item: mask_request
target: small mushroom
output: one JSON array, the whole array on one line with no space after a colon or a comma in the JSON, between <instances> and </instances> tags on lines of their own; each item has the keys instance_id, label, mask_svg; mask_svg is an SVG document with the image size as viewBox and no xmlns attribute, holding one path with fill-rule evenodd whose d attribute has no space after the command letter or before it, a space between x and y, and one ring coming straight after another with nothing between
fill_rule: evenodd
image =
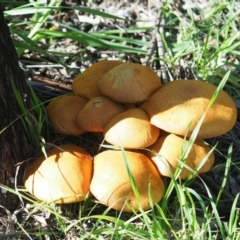
<instances>
[{"instance_id":1,"label":"small mushroom","mask_svg":"<svg viewBox=\"0 0 240 240\"><path fill-rule=\"evenodd\" d=\"M97 199L101 203L114 209L129 212L133 210L137 211L141 209L146 210L151 207L151 201L153 205L160 201L164 193L164 185L160 175L152 162L148 157L141 153L136 151L135 152L127 151L124 152L126 159L125 159L122 151L107 150L96 155L94 159L94 171L92 181L90 187L91 192ZM130 176L133 178L139 193L139 198L135 195L130 178Z\"/></svg>"},{"instance_id":2,"label":"small mushroom","mask_svg":"<svg viewBox=\"0 0 240 240\"><path fill-rule=\"evenodd\" d=\"M81 97L76 96L72 95L66 95L54 99L50 102L46 108L47 113L50 121L54 130L59 133L61 133L67 135L79 135L84 133L85 131L81 128L78 126L77 121L76 119L78 114L83 107L87 102L87 100Z\"/></svg>"},{"instance_id":3,"label":"small mushroom","mask_svg":"<svg viewBox=\"0 0 240 240\"><path fill-rule=\"evenodd\" d=\"M121 104L103 96L101 96L90 99L81 110L77 116L77 123L79 127L86 131L93 132L103 132L106 125L113 117L122 112L126 110L125 109Z\"/></svg>"},{"instance_id":4,"label":"small mushroom","mask_svg":"<svg viewBox=\"0 0 240 240\"><path fill-rule=\"evenodd\" d=\"M104 137L106 141L116 146L121 146L125 148L129 148L136 149L148 146L152 144L158 139L160 131L157 127L153 126L150 122L147 113L143 110L139 108L131 108L119 114L112 118L106 126L104 130Z\"/></svg>"},{"instance_id":5,"label":"small mushroom","mask_svg":"<svg viewBox=\"0 0 240 240\"><path fill-rule=\"evenodd\" d=\"M151 69L146 66L140 64L132 63L123 63L113 68L99 78L97 82L97 86L101 93L106 96L116 101L126 103L136 103L144 101L155 91L160 88L161 84L160 80L157 74Z\"/></svg>"},{"instance_id":6,"label":"small mushroom","mask_svg":"<svg viewBox=\"0 0 240 240\"><path fill-rule=\"evenodd\" d=\"M183 137L172 134L168 134L162 137L161 137L152 145L148 147L149 150L153 150L158 154L156 155L152 152L146 151L146 155L153 160L157 167L161 175L171 177L171 173L174 173L177 168L178 167L183 148L187 146L189 143L188 139L184 139ZM196 167L201 161L211 150L202 140L196 139L184 163L183 167L179 176L180 179L187 179ZM196 174L205 173L210 170L214 163L214 155L215 154L211 153L208 158L203 165ZM190 170L184 166L188 166L191 170ZM168 169L167 163L170 167Z\"/></svg>"},{"instance_id":7,"label":"small mushroom","mask_svg":"<svg viewBox=\"0 0 240 240\"><path fill-rule=\"evenodd\" d=\"M191 136L190 135L205 112L216 89L215 85L201 81L187 80L179 80L166 83L158 90L154 93L142 104L141 108L147 112L150 118L152 124L168 132L183 136ZM209 109L204 119L198 135L199 138L209 138L221 135L231 130L235 123L237 118L237 109L231 97L225 91L221 91L213 105Z\"/></svg>"},{"instance_id":8,"label":"small mushroom","mask_svg":"<svg viewBox=\"0 0 240 240\"><path fill-rule=\"evenodd\" d=\"M98 89L96 85L96 83L100 76L104 74L112 68L118 65L123 63L122 61L112 60L104 60L96 63L92 65L88 68L81 74L77 75L74 79L72 85L72 89L75 95L77 95L85 98L89 100L94 97L96 97L102 95Z\"/></svg>"},{"instance_id":9,"label":"small mushroom","mask_svg":"<svg viewBox=\"0 0 240 240\"><path fill-rule=\"evenodd\" d=\"M84 200L89 192L90 184L93 172L93 160L87 151L80 147L74 145L66 144L50 149L47 153L47 159L44 155L29 164L24 177L24 184L27 190L35 197L40 200L47 202L53 202L59 204L63 204L76 202Z\"/></svg>"}]
</instances>

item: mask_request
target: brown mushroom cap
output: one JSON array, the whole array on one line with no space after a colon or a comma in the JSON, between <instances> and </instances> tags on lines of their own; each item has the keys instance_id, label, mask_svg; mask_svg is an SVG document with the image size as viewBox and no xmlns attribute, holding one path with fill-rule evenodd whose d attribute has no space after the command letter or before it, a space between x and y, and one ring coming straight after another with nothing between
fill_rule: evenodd
<instances>
[{"instance_id":1,"label":"brown mushroom cap","mask_svg":"<svg viewBox=\"0 0 240 240\"><path fill-rule=\"evenodd\" d=\"M74 78L72 85L72 89L75 95L77 95L85 98L88 99L102 95L98 89L96 85L96 83L100 76L104 74L112 68L118 65L123 63L122 61L110 60L104 60L96 63L92 65L88 68L81 74L80 74Z\"/></svg>"},{"instance_id":2,"label":"brown mushroom cap","mask_svg":"<svg viewBox=\"0 0 240 240\"><path fill-rule=\"evenodd\" d=\"M184 136L191 136L190 135L205 112L216 89L216 86L202 81L186 80L178 80L180 81L175 81L164 84L161 88L151 95L147 101L142 104L141 108L147 111L152 124L168 132ZM217 99L208 111L198 134L198 138L209 138L221 135L231 130L235 123L237 118L237 109L231 97L225 92L221 91L219 94Z\"/></svg>"},{"instance_id":3,"label":"brown mushroom cap","mask_svg":"<svg viewBox=\"0 0 240 240\"><path fill-rule=\"evenodd\" d=\"M103 132L106 125L113 117L122 112L126 110L125 109L121 104L103 96L101 96L90 99L81 110L77 116L77 123L79 127L86 131L95 132Z\"/></svg>"},{"instance_id":4,"label":"brown mushroom cap","mask_svg":"<svg viewBox=\"0 0 240 240\"><path fill-rule=\"evenodd\" d=\"M34 196L40 200L48 202L54 202L58 204L72 203L84 200L89 192L90 184L93 172L93 160L86 150L80 147L72 145L61 145L61 146L52 148L47 153L47 159L44 155L30 163L26 171L24 178L24 183L27 190Z\"/></svg>"},{"instance_id":5,"label":"brown mushroom cap","mask_svg":"<svg viewBox=\"0 0 240 240\"><path fill-rule=\"evenodd\" d=\"M135 103L144 101L155 91L161 86L160 80L157 74L151 69L145 66L139 64L133 63L123 63L113 68L99 78L97 85L98 88L103 95L107 96L112 99L119 102L130 103Z\"/></svg>"},{"instance_id":6,"label":"brown mushroom cap","mask_svg":"<svg viewBox=\"0 0 240 240\"><path fill-rule=\"evenodd\" d=\"M157 156L147 150L146 155L154 161L161 175L171 177L169 170L164 162L164 159L166 160L169 165L171 172L174 173L177 168L179 164L179 160L181 156L182 150L184 146L186 147L189 142L188 140L174 134L169 134L159 138L154 144L148 147L149 150L154 150L159 155ZM185 162L185 164L191 168L191 169L195 169L196 167L201 161L208 153L210 149L202 140L196 139L191 149ZM214 155L212 152L209 157L204 164L199 170L197 174L208 172L214 164ZM192 172L184 166L183 167L179 176L180 179L187 179Z\"/></svg>"},{"instance_id":7,"label":"brown mushroom cap","mask_svg":"<svg viewBox=\"0 0 240 240\"><path fill-rule=\"evenodd\" d=\"M81 128L78 126L76 118L78 114L82 108L87 102L87 100L81 97L76 96L72 95L66 95L68 96L64 96L57 98L53 99L48 105L46 108L47 113L50 121L54 130L60 133L68 135L76 135L83 134L85 131Z\"/></svg>"},{"instance_id":8,"label":"brown mushroom cap","mask_svg":"<svg viewBox=\"0 0 240 240\"><path fill-rule=\"evenodd\" d=\"M150 208L149 194L151 193L151 202L154 204L160 201L164 193L164 185L158 172L151 160L142 153L136 152L125 151L127 162L139 193L140 199L136 197L133 191L126 165L122 151L107 150L98 154L94 159L94 172L90 188L92 194L103 204L111 207L117 210L121 210L129 212L133 209L137 211L140 209L146 210Z\"/></svg>"},{"instance_id":9,"label":"brown mushroom cap","mask_svg":"<svg viewBox=\"0 0 240 240\"><path fill-rule=\"evenodd\" d=\"M121 146L125 148L132 148L136 149L139 148L146 147L152 144L158 139L160 131L157 127L153 126L150 122L147 113L143 110L139 108L131 108L119 114L112 118L106 126L104 130L104 137L106 141L116 146Z\"/></svg>"}]
</instances>

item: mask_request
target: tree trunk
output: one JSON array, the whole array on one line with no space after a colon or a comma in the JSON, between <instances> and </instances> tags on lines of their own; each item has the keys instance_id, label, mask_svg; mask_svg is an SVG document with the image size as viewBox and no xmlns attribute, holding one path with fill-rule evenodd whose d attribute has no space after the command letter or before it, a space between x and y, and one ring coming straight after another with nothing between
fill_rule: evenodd
<instances>
[{"instance_id":1,"label":"tree trunk","mask_svg":"<svg viewBox=\"0 0 240 240\"><path fill-rule=\"evenodd\" d=\"M18 103L14 94L12 85L13 83L22 95L28 94L28 89L23 72L19 66L17 53L12 42L9 29L5 21L3 13L3 7L0 2L0 185L0 204L11 211L15 210L19 203L18 196L9 192L5 192L3 185L7 186L14 189L15 180L17 180L18 186L22 184L23 169L20 168L17 178L15 179L16 168L16 164L28 158L31 153L29 150L29 144L21 120L13 121L19 117L21 113ZM29 101L27 97L25 104L28 104Z\"/></svg>"}]
</instances>

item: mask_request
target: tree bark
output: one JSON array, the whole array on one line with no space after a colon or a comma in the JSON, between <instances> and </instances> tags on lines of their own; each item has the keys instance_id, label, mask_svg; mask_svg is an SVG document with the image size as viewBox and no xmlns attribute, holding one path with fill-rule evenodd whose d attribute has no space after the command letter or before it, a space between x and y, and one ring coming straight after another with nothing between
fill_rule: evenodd
<instances>
[{"instance_id":1,"label":"tree bark","mask_svg":"<svg viewBox=\"0 0 240 240\"><path fill-rule=\"evenodd\" d=\"M12 85L13 83L23 96L26 94L29 96L28 91L29 91L24 77L24 74L18 63L18 57L12 41L8 26L5 21L3 13L3 7L0 2L0 184L7 186L14 189L16 168L16 164L28 158L31 153L29 150L29 144L21 120L13 121L21 115L21 111L13 91ZM17 195L5 190L1 185L0 187L0 204L9 210L12 211L16 209L19 203L19 199ZM22 184L23 169L20 168L17 179L17 184ZM25 102L27 108L28 100L27 98Z\"/></svg>"}]
</instances>

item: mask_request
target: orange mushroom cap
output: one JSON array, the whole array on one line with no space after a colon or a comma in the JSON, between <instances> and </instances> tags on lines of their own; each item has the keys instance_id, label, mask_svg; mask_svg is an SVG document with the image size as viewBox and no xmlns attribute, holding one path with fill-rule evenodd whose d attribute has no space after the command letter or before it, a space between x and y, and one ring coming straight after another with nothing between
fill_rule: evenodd
<instances>
[{"instance_id":1,"label":"orange mushroom cap","mask_svg":"<svg viewBox=\"0 0 240 240\"><path fill-rule=\"evenodd\" d=\"M122 61L112 60L104 60L96 63L92 65L88 68L81 74L77 75L74 79L72 85L72 89L75 95L77 95L85 98L89 100L94 97L96 97L102 95L100 91L98 89L96 85L97 82L100 76L101 76L107 72L112 68L118 65L123 63Z\"/></svg>"},{"instance_id":2,"label":"orange mushroom cap","mask_svg":"<svg viewBox=\"0 0 240 240\"><path fill-rule=\"evenodd\" d=\"M93 172L93 160L87 151L80 147L68 144L50 149L47 153L47 158L43 156L31 162L26 170L24 178L24 183L27 190L34 196L40 200L47 202L54 202L58 204L72 203L84 200L89 192L90 184Z\"/></svg>"},{"instance_id":3,"label":"orange mushroom cap","mask_svg":"<svg viewBox=\"0 0 240 240\"><path fill-rule=\"evenodd\" d=\"M112 118L106 126L104 130L104 137L106 141L112 144L117 146L121 146L125 148L132 148L136 149L139 148L146 147L154 143L158 138L160 131L157 127L153 126L150 122L147 113L143 109L137 108L131 108L119 114Z\"/></svg>"},{"instance_id":4,"label":"orange mushroom cap","mask_svg":"<svg viewBox=\"0 0 240 240\"><path fill-rule=\"evenodd\" d=\"M101 93L106 96L116 101L126 103L135 103L144 101L155 91L160 88L161 84L160 80L157 74L151 69L146 66L140 64L132 63L123 63L113 68L99 78L97 82L97 86Z\"/></svg>"},{"instance_id":5,"label":"orange mushroom cap","mask_svg":"<svg viewBox=\"0 0 240 240\"><path fill-rule=\"evenodd\" d=\"M122 112L126 110L125 109L121 104L103 96L99 96L99 97L92 98L92 99L88 101L78 114L77 117L77 123L79 127L86 131L95 132L103 132L106 125L113 117Z\"/></svg>"},{"instance_id":6,"label":"orange mushroom cap","mask_svg":"<svg viewBox=\"0 0 240 240\"><path fill-rule=\"evenodd\" d=\"M130 212L133 208L136 212L140 209L146 210L150 208L152 202L153 205L160 201L164 193L164 185L160 175L151 160L145 155L139 152L125 151L126 161L125 163L123 152L121 151L107 150L96 155L94 159L94 172L90 188L92 194L103 204L111 207L115 209ZM134 180L139 193L139 200L134 193L127 168L127 164ZM151 197L151 200L148 198Z\"/></svg>"},{"instance_id":7,"label":"orange mushroom cap","mask_svg":"<svg viewBox=\"0 0 240 240\"><path fill-rule=\"evenodd\" d=\"M152 124L168 132L184 136L191 136L190 135L205 112L216 89L215 85L201 81L187 80L179 80L166 83L158 90L153 94L142 104L141 108L147 112L150 118ZM236 106L231 97L225 91L221 91L213 105L209 109L204 119L198 135L199 138L209 138L221 135L231 130L235 123L237 118L237 111Z\"/></svg>"},{"instance_id":8,"label":"orange mushroom cap","mask_svg":"<svg viewBox=\"0 0 240 240\"><path fill-rule=\"evenodd\" d=\"M151 152L147 151L146 155L153 160L157 167L161 175L171 177L170 170L173 174L178 167L183 148L187 146L189 143L188 139L184 139L183 137L172 134L168 134L162 137L161 137L152 145L148 147L149 150L153 150L158 154L156 155ZM183 167L179 176L180 179L187 179L196 167L201 161L211 150L202 140L196 139L184 163L184 164L188 166L191 170L190 170L184 166ZM211 153L208 158L203 165L196 174L204 173L210 170L214 163L214 155L215 154ZM169 168L167 167L166 162L169 164Z\"/></svg>"},{"instance_id":9,"label":"orange mushroom cap","mask_svg":"<svg viewBox=\"0 0 240 240\"><path fill-rule=\"evenodd\" d=\"M47 113L52 126L56 132L68 135L79 135L84 133L85 131L77 125L77 116L80 111L87 102L87 100L81 97L76 96L72 95L68 95L57 98L53 99L48 105L46 108Z\"/></svg>"}]
</instances>

